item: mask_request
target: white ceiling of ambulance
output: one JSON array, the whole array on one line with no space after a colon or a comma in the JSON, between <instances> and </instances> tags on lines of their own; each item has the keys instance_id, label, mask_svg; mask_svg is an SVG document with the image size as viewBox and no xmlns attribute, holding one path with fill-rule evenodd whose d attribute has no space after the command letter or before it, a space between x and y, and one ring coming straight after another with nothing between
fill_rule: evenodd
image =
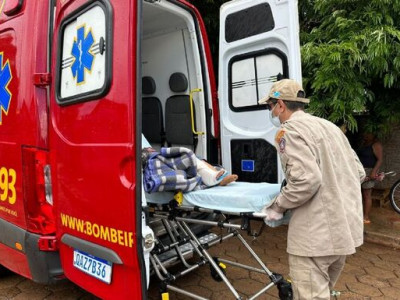
<instances>
[{"instance_id":1,"label":"white ceiling of ambulance","mask_svg":"<svg viewBox=\"0 0 400 300\"><path fill-rule=\"evenodd\" d=\"M143 9L143 22L144 26L143 30L143 34L146 38L146 36L164 32L169 32L177 29L181 29L187 27L185 21L181 18L171 12L167 11L161 7L157 4L151 4L144 2Z\"/></svg>"}]
</instances>

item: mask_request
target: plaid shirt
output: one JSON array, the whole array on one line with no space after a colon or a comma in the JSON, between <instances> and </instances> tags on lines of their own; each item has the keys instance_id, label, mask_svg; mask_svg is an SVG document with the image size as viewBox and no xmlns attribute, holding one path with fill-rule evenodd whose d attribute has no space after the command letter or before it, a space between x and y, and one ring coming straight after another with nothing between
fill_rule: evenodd
<instances>
[{"instance_id":1,"label":"plaid shirt","mask_svg":"<svg viewBox=\"0 0 400 300\"><path fill-rule=\"evenodd\" d=\"M189 149L181 147L173 147L169 148L161 148L160 153L156 152L151 153L144 168L144 179L143 177L145 191L149 193L163 191L175 191L179 190L185 192L194 190L200 188L201 178L197 173L197 159L194 153Z\"/></svg>"}]
</instances>

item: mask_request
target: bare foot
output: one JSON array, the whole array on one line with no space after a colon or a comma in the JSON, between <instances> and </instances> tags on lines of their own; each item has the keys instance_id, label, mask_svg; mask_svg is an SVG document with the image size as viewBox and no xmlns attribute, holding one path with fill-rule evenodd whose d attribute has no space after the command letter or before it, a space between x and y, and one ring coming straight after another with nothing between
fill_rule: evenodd
<instances>
[{"instance_id":1,"label":"bare foot","mask_svg":"<svg viewBox=\"0 0 400 300\"><path fill-rule=\"evenodd\" d=\"M218 180L225 172L225 170L220 170L217 174L216 179Z\"/></svg>"},{"instance_id":2,"label":"bare foot","mask_svg":"<svg viewBox=\"0 0 400 300\"><path fill-rule=\"evenodd\" d=\"M230 175L228 175L222 179L222 181L218 184L221 186L225 186L237 180L238 178L238 176L234 174Z\"/></svg>"}]
</instances>

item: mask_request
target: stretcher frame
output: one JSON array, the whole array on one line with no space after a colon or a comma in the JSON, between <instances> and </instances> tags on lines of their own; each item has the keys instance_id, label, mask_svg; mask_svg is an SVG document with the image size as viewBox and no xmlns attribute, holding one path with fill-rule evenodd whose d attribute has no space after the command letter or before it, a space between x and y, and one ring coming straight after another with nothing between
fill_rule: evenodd
<instances>
[{"instance_id":1,"label":"stretcher frame","mask_svg":"<svg viewBox=\"0 0 400 300\"><path fill-rule=\"evenodd\" d=\"M150 215L161 220L171 241L170 245L164 245L158 240L150 256L150 261L154 272L160 281L160 292L167 296L169 290L192 298L204 300L205 298L193 293L173 285L176 280L192 271L197 269L206 264L210 264L211 276L218 281L223 281L235 298L236 299L243 299L229 280L225 274L223 266L225 264L266 275L269 281L264 287L249 298L250 300L255 299L274 286L277 286L279 293L279 298L287 300L292 299L292 292L290 283L284 279L282 275L270 271L240 233L240 231L246 231L247 234L255 238L261 234L266 225L263 221L265 214L251 212L237 213L210 209L193 206L181 205L180 206L176 200L172 200L167 204L150 205ZM207 249L232 237L236 237L244 246L248 250L252 257L258 264L260 268L255 267L221 258L216 258L211 256ZM188 224L199 224L228 229L227 233L217 236L215 233L211 240L207 241L201 241L191 229ZM175 261L180 261L184 269L174 274L170 273L167 268L170 261L167 263L162 262L159 256L168 251L176 251ZM179 247L188 243L192 246L192 253L196 253L199 259L197 262L189 264L185 258L185 254ZM212 214L216 216L217 221L201 220L194 218L190 216L192 212L200 212ZM253 232L251 229L251 220L258 220L263 222L258 231ZM231 217L240 218L240 224L231 223Z\"/></svg>"}]
</instances>

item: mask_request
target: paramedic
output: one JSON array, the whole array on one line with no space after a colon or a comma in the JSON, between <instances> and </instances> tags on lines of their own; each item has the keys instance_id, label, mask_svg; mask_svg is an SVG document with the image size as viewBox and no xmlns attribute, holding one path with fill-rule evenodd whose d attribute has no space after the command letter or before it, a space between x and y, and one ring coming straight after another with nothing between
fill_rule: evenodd
<instances>
[{"instance_id":1,"label":"paramedic","mask_svg":"<svg viewBox=\"0 0 400 300\"><path fill-rule=\"evenodd\" d=\"M370 224L369 214L371 210L372 204L372 197L371 199L372 190L377 180L381 180L378 175L379 169L382 163L383 159L383 148L381 143L376 138L374 134L368 132L363 134L363 140L360 149L358 149L357 153L365 169L366 175L368 176L366 181L362 185L362 190L364 214L364 224Z\"/></svg>"},{"instance_id":2,"label":"paramedic","mask_svg":"<svg viewBox=\"0 0 400 300\"><path fill-rule=\"evenodd\" d=\"M301 86L293 80L285 79L273 84L270 93L258 103L266 104L273 124L280 127L275 137L275 141L287 182L270 208L266 209L266 220L278 220L287 209L292 211L288 232L287 251L289 255L290 276L293 286L294 299L330 299L330 292L344 267L346 256L355 253L357 247L363 243L363 219L361 189L360 181L366 176L364 170L359 160L342 131L332 123L304 112L305 105L309 103Z\"/></svg>"}]
</instances>

